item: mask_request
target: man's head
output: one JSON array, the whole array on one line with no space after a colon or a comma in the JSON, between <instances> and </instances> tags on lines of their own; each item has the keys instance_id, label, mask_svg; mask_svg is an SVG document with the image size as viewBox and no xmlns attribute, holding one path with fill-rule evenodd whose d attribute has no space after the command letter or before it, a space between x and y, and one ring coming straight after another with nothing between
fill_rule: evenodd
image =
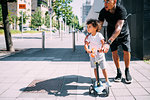
<instances>
[{"instance_id":1,"label":"man's head","mask_svg":"<svg viewBox=\"0 0 150 100\"><path fill-rule=\"evenodd\" d=\"M117 0L104 0L105 9L108 11L114 8L116 5Z\"/></svg>"}]
</instances>

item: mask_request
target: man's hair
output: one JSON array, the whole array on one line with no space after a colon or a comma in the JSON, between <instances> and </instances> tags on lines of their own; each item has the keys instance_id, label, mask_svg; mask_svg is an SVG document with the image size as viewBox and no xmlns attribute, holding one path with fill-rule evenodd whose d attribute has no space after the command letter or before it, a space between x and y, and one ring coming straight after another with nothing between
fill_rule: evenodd
<instances>
[{"instance_id":1,"label":"man's hair","mask_svg":"<svg viewBox=\"0 0 150 100\"><path fill-rule=\"evenodd\" d=\"M97 32L100 31L100 25L101 27L99 20L95 19L89 19L86 24L88 24L86 25L92 24L92 26L96 28L97 26L97 31L96 29Z\"/></svg>"}]
</instances>

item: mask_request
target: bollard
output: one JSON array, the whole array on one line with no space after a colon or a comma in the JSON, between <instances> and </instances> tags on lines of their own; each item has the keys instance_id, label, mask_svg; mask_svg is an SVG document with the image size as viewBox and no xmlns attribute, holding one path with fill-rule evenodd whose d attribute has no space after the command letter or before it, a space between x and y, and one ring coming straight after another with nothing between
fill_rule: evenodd
<instances>
[{"instance_id":1,"label":"bollard","mask_svg":"<svg viewBox=\"0 0 150 100\"><path fill-rule=\"evenodd\" d=\"M75 52L75 31L73 31L73 52Z\"/></svg>"},{"instance_id":2,"label":"bollard","mask_svg":"<svg viewBox=\"0 0 150 100\"><path fill-rule=\"evenodd\" d=\"M45 48L45 31L43 31L42 34L42 50L46 49Z\"/></svg>"}]
</instances>

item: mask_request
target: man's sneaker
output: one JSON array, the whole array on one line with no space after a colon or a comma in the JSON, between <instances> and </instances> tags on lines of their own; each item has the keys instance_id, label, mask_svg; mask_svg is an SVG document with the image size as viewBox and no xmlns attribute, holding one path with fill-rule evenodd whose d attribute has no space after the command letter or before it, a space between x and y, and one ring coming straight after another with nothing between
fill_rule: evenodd
<instances>
[{"instance_id":1,"label":"man's sneaker","mask_svg":"<svg viewBox=\"0 0 150 100\"><path fill-rule=\"evenodd\" d=\"M113 85L109 82L106 82L107 87L111 87Z\"/></svg>"},{"instance_id":2,"label":"man's sneaker","mask_svg":"<svg viewBox=\"0 0 150 100\"><path fill-rule=\"evenodd\" d=\"M132 82L132 78L129 72L130 71L125 71L125 77L126 75L125 82L129 84Z\"/></svg>"},{"instance_id":3,"label":"man's sneaker","mask_svg":"<svg viewBox=\"0 0 150 100\"><path fill-rule=\"evenodd\" d=\"M100 81L99 80L100 86L103 86L103 83ZM97 86L97 82L96 80L94 85L95 85L96 88Z\"/></svg>"},{"instance_id":4,"label":"man's sneaker","mask_svg":"<svg viewBox=\"0 0 150 100\"><path fill-rule=\"evenodd\" d=\"M117 73L117 75L114 80L116 82L120 82L122 78L122 74L121 73Z\"/></svg>"}]
</instances>

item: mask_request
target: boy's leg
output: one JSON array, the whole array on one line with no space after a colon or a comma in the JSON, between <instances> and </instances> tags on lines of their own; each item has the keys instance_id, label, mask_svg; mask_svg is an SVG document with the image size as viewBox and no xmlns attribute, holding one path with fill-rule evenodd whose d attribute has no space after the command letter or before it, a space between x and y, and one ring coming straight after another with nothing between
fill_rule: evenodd
<instances>
[{"instance_id":1,"label":"boy's leg","mask_svg":"<svg viewBox=\"0 0 150 100\"><path fill-rule=\"evenodd\" d=\"M104 69L102 69L103 74L105 78L106 82L109 82L106 70Z\"/></svg>"},{"instance_id":2,"label":"boy's leg","mask_svg":"<svg viewBox=\"0 0 150 100\"><path fill-rule=\"evenodd\" d=\"M110 84L112 83L110 83L108 78L106 69L102 69L102 71L106 81L106 85L109 87L113 86Z\"/></svg>"},{"instance_id":3,"label":"boy's leg","mask_svg":"<svg viewBox=\"0 0 150 100\"><path fill-rule=\"evenodd\" d=\"M96 68L94 68L94 72L96 80L97 81L98 81L97 78L97 72Z\"/></svg>"}]
</instances>

